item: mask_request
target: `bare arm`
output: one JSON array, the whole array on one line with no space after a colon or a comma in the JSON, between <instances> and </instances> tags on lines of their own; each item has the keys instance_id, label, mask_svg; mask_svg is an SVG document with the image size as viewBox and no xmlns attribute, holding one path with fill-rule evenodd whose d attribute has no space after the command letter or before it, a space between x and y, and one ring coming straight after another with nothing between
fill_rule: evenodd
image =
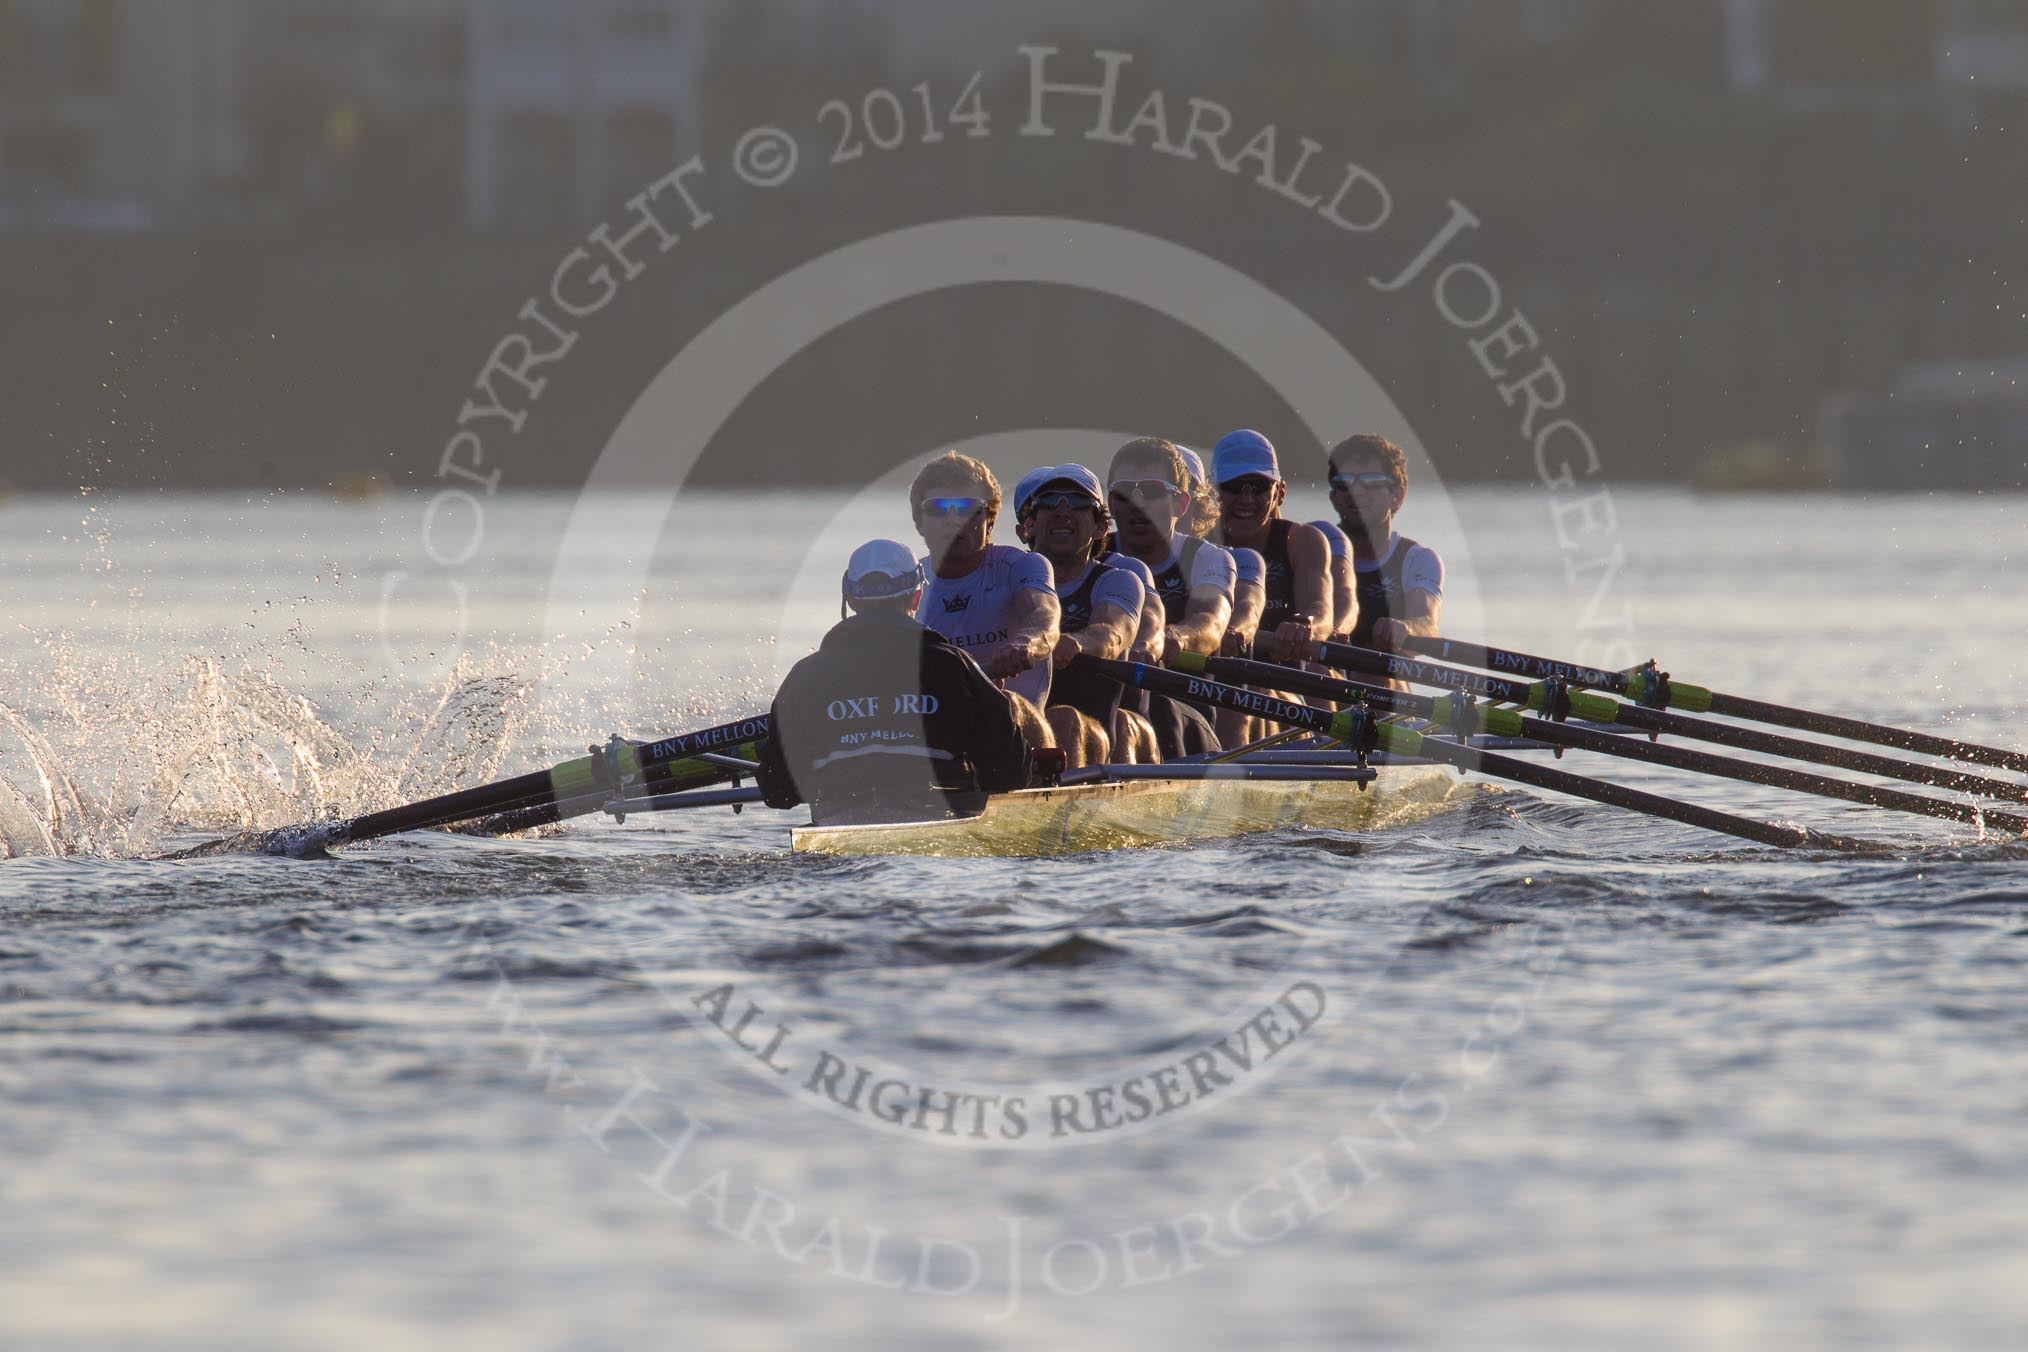
<instances>
[{"instance_id":1,"label":"bare arm","mask_svg":"<svg viewBox=\"0 0 2028 1352\"><path fill-rule=\"evenodd\" d=\"M1110 660L1125 658L1133 646L1139 629L1139 614L1115 604L1102 603L1095 606L1090 624L1082 631L1061 635L1055 647L1055 664L1060 670L1079 654Z\"/></svg>"},{"instance_id":2,"label":"bare arm","mask_svg":"<svg viewBox=\"0 0 2028 1352\"><path fill-rule=\"evenodd\" d=\"M1164 653L1165 661L1180 650L1209 656L1217 653L1231 620L1231 601L1222 588L1207 586L1193 589L1183 619L1169 627Z\"/></svg>"},{"instance_id":3,"label":"bare arm","mask_svg":"<svg viewBox=\"0 0 2028 1352\"><path fill-rule=\"evenodd\" d=\"M1355 570L1352 558L1348 555L1332 558L1330 562L1334 596L1332 634L1337 635L1350 635L1358 623L1358 607Z\"/></svg>"},{"instance_id":4,"label":"bare arm","mask_svg":"<svg viewBox=\"0 0 2028 1352\"><path fill-rule=\"evenodd\" d=\"M1398 618L1385 618L1376 622L1372 636L1374 647L1387 651L1397 651L1406 637L1437 637L1440 633L1441 596L1427 591L1409 592L1404 604L1406 613Z\"/></svg>"},{"instance_id":5,"label":"bare arm","mask_svg":"<svg viewBox=\"0 0 2028 1352\"><path fill-rule=\"evenodd\" d=\"M1328 638L1332 629L1333 607L1328 544L1321 532L1312 527L1298 524L1291 527L1287 541L1297 610L1308 619L1283 622L1274 633L1273 658L1284 663L1309 657L1315 643Z\"/></svg>"},{"instance_id":6,"label":"bare arm","mask_svg":"<svg viewBox=\"0 0 2028 1352\"><path fill-rule=\"evenodd\" d=\"M1053 591L1025 588L1016 596L1007 642L991 653L990 660L982 664L988 674L997 680L1018 674L1049 658L1057 643L1061 616L1059 601Z\"/></svg>"}]
</instances>

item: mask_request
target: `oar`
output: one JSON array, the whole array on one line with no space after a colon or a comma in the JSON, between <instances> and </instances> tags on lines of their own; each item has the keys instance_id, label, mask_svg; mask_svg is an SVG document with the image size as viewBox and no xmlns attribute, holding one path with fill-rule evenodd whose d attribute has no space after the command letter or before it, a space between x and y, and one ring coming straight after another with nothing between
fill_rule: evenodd
<instances>
[{"instance_id":1,"label":"oar","mask_svg":"<svg viewBox=\"0 0 2028 1352\"><path fill-rule=\"evenodd\" d=\"M1318 644L1318 659L1328 665L1416 684L1461 691L1496 701L1520 704L1531 710L1680 737L2012 802L2028 802L2028 786L1941 766L1928 765L1614 701L1602 695L1581 690L1555 691L1547 681L1529 682L1465 671L1422 660L1332 643Z\"/></svg>"},{"instance_id":2,"label":"oar","mask_svg":"<svg viewBox=\"0 0 2028 1352\"><path fill-rule=\"evenodd\" d=\"M1334 712L1177 671L1139 664L1081 657L1074 660L1116 680L1195 705L1235 710L1285 725L1299 725L1366 749L1375 745L1395 755L1441 761L1464 769L1771 845L1871 852L1881 848L1871 843L1795 826L1762 822L1480 750L1376 719L1363 709L1351 708Z\"/></svg>"},{"instance_id":3,"label":"oar","mask_svg":"<svg viewBox=\"0 0 2028 1352\"><path fill-rule=\"evenodd\" d=\"M310 858L335 845L504 814L522 814L528 826L601 811L605 803L633 789L662 793L718 782L736 773L735 767L701 761L697 757L729 752L751 760L757 741L769 733L769 721L765 714L644 744L617 738L590 754L543 770L348 819L310 823L238 835L176 852L169 859L223 853L268 853Z\"/></svg>"},{"instance_id":4,"label":"oar","mask_svg":"<svg viewBox=\"0 0 2028 1352\"><path fill-rule=\"evenodd\" d=\"M1528 717L1517 712L1474 702L1469 695L1422 696L1357 682L1345 681L1277 664L1218 657L1205 658L1180 656L1177 664L1186 670L1201 669L1213 677L1339 701L1357 700L1379 710L1432 720L1441 725L1499 737L1519 737L1704 774L2024 834L2028 832L2028 816L1951 800L1940 800L1889 788L1859 784L1784 767L1737 760L1641 739Z\"/></svg>"},{"instance_id":5,"label":"oar","mask_svg":"<svg viewBox=\"0 0 2028 1352\"><path fill-rule=\"evenodd\" d=\"M1723 693L1673 679L1649 668L1623 674L1454 639L1409 637L1405 645L1416 654L1538 680L1555 679L1693 713L1712 713L2020 772L2028 772L2028 753L1997 748L1836 715L1786 706Z\"/></svg>"}]
</instances>

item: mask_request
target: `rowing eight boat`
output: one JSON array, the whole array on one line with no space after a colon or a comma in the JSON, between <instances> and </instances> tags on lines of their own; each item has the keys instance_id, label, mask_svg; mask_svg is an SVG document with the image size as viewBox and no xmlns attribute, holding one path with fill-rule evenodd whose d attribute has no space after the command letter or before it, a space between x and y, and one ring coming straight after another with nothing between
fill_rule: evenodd
<instances>
[{"instance_id":1,"label":"rowing eight boat","mask_svg":"<svg viewBox=\"0 0 2028 1352\"><path fill-rule=\"evenodd\" d=\"M964 805L968 813L929 820L808 825L791 831L793 852L831 855L906 854L944 857L1037 856L1192 843L1293 828L1363 831L1409 823L1448 809L1478 790L1437 767L1403 764L1373 766L1360 777L1342 770L1321 770L1311 779L1294 767L1231 766L1201 778L1121 778L1005 793ZM1117 776L1138 767L1105 767ZM1277 778L1253 777L1272 767Z\"/></svg>"}]
</instances>

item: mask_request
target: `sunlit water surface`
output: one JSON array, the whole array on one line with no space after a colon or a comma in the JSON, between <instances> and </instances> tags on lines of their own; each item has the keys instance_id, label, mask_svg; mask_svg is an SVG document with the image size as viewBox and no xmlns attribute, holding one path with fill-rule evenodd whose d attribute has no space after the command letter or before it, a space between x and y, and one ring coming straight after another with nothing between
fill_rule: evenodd
<instances>
[{"instance_id":1,"label":"sunlit water surface","mask_svg":"<svg viewBox=\"0 0 2028 1352\"><path fill-rule=\"evenodd\" d=\"M1996 1345L2021 1331L2028 855L1950 824L1570 757L1564 767L1893 844L1885 857L1792 856L1565 799L1490 793L1445 816L1359 838L1318 828L1189 849L1045 861L791 858L780 814L716 812L583 824L536 838L399 837L319 861L145 858L226 828L362 810L553 762L614 730L662 734L752 712L834 613L838 543L908 529L893 500L694 493L680 503L504 496L462 522L418 499L163 497L0 501L0 834L21 857L0 866L0 1333L9 1343L386 1344L805 1346L823 1336L909 1347L1144 1341L1199 1348L1272 1341L1469 1346ZM2015 499L1731 499L1621 492L1616 530L1565 543L1541 493L1476 491L1456 496L1452 633L1596 659L1615 641L1714 687L2021 746L2027 528ZM1129 1128L1130 1089L1165 1109Z\"/></svg>"}]
</instances>

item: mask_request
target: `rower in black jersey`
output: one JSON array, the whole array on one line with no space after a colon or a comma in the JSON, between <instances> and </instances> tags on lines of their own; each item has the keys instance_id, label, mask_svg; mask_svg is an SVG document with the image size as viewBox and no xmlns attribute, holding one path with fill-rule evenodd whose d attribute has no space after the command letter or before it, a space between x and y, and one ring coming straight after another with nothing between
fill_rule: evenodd
<instances>
[{"instance_id":1,"label":"rower in black jersey","mask_svg":"<svg viewBox=\"0 0 2028 1352\"><path fill-rule=\"evenodd\" d=\"M1167 622L1163 661L1182 651L1211 655L1217 652L1231 617L1234 572L1231 555L1217 545L1178 533L1178 521L1188 508L1187 471L1180 453L1172 443L1158 438L1140 438L1119 448L1109 468L1109 500L1117 528L1117 551L1146 565L1153 573ZM1218 749L1216 737L1198 709L1149 695L1145 709L1164 759Z\"/></svg>"},{"instance_id":2,"label":"rower in black jersey","mask_svg":"<svg viewBox=\"0 0 2028 1352\"><path fill-rule=\"evenodd\" d=\"M1328 543L1315 528L1281 518L1280 512L1286 492L1274 447L1262 433L1244 429L1229 433L1214 446L1210 476L1219 493L1221 542L1229 547L1253 548L1264 557L1266 604L1258 631L1271 649L1272 661L1296 662L1310 656L1315 644L1329 637L1333 610Z\"/></svg>"},{"instance_id":3,"label":"rower in black jersey","mask_svg":"<svg viewBox=\"0 0 2028 1352\"><path fill-rule=\"evenodd\" d=\"M1068 464L1035 470L1017 485L1014 497L1019 538L1048 560L1056 580L1060 637L1053 654L1054 672L1046 711L1059 747L1079 748L1087 765L1113 760L1112 740L1124 686L1074 663L1080 654L1111 660L1128 658L1140 632L1143 609L1149 602L1141 565L1113 566L1101 558L1109 519L1098 477L1083 465Z\"/></svg>"},{"instance_id":4,"label":"rower in black jersey","mask_svg":"<svg viewBox=\"0 0 2028 1352\"><path fill-rule=\"evenodd\" d=\"M1431 637L1439 635L1444 575L1442 562L1436 552L1393 530L1393 519L1407 497L1408 478L1405 452L1383 437L1366 433L1341 441L1329 454L1331 498L1352 545L1358 616L1349 638L1354 645L1395 652L1408 635Z\"/></svg>"}]
</instances>

